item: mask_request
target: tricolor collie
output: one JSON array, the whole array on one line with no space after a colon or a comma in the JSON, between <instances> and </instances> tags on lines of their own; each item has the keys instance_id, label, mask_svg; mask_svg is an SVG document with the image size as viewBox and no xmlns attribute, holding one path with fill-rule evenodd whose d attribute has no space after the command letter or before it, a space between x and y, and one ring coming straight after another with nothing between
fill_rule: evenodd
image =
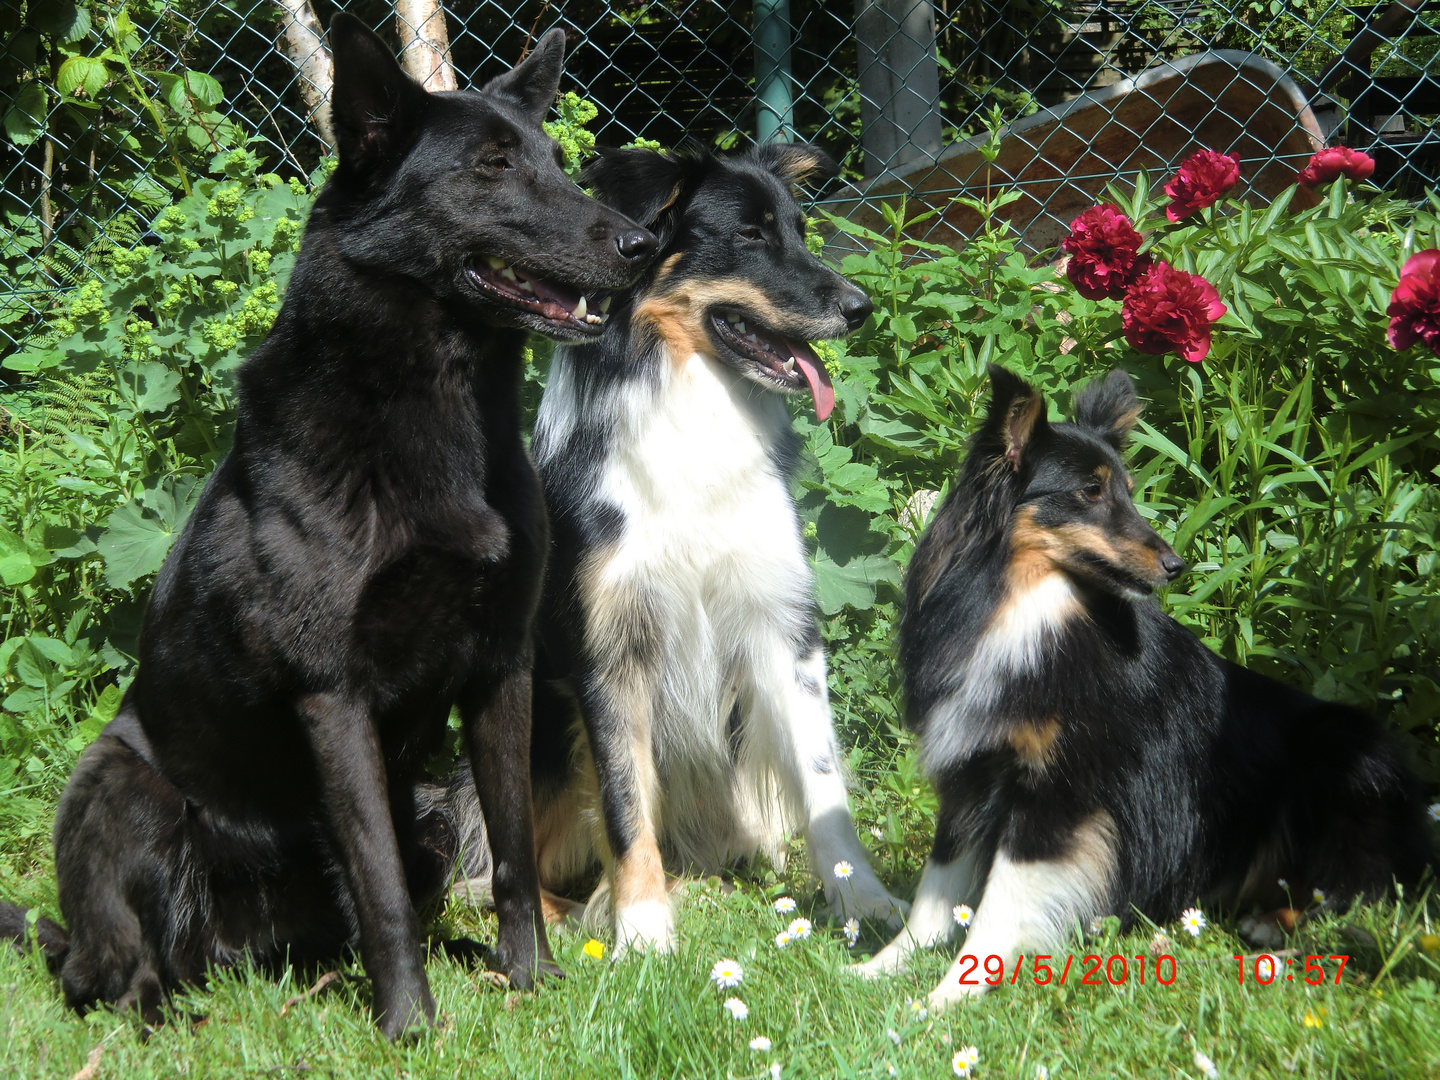
<instances>
[{"instance_id":1,"label":"tricolor collie","mask_svg":"<svg viewBox=\"0 0 1440 1080\"><path fill-rule=\"evenodd\" d=\"M662 242L655 266L636 289L615 299L607 331L597 343L557 351L538 415L534 443L554 536L543 609L531 759L541 884L562 893L605 866L597 911L611 910L618 944L668 948L674 934L663 868L711 871L761 853L779 860L794 826L804 830L812 862L835 912L897 920L903 908L874 877L855 834L827 699L825 660L816 623L814 582L789 486L798 447L784 397L808 391L820 420L834 404L832 382L806 341L847 336L873 309L865 295L808 252L792 186L830 162L812 147L771 145L726 160L695 150L664 155L639 149L609 153L589 167L585 181L603 202L650 225ZM855 869L842 881L833 872L842 860Z\"/></svg>"},{"instance_id":2,"label":"tricolor collie","mask_svg":"<svg viewBox=\"0 0 1440 1080\"><path fill-rule=\"evenodd\" d=\"M1220 659L1162 611L1150 592L1182 574L1185 564L1136 511L1121 451L1140 407L1128 376L1118 371L1077 393L1071 423L1048 423L1044 398L1004 369L991 367L992 400L954 489L917 547L907 578L901 646L909 709L940 803L934 845L905 931L862 969L869 974L898 970L912 948L940 943L957 927L951 909L960 900L977 906L962 952L930 999L935 1005L985 990L984 959L1055 951L1073 929L1103 915L1170 920L1188 903L1283 906L1282 879L1307 900L1316 887L1338 904L1419 879L1429 862L1419 789L1379 724L1353 708L1321 701Z\"/></svg>"}]
</instances>

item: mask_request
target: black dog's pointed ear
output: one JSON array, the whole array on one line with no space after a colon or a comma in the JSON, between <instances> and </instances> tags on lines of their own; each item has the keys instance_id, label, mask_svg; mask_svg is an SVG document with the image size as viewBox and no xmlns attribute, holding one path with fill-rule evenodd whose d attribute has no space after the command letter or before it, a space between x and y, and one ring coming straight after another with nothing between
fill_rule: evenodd
<instances>
[{"instance_id":1,"label":"black dog's pointed ear","mask_svg":"<svg viewBox=\"0 0 1440 1080\"><path fill-rule=\"evenodd\" d=\"M838 167L826 152L818 147L808 144L765 143L755 148L753 152L754 159L788 186L799 186L814 178L830 179L839 173Z\"/></svg>"},{"instance_id":2,"label":"black dog's pointed ear","mask_svg":"<svg viewBox=\"0 0 1440 1080\"><path fill-rule=\"evenodd\" d=\"M328 33L334 68L332 112L341 166L363 173L381 163L402 158L416 136L427 96L425 88L403 71L387 44L354 16L340 11L332 17Z\"/></svg>"},{"instance_id":3,"label":"black dog's pointed ear","mask_svg":"<svg viewBox=\"0 0 1440 1080\"><path fill-rule=\"evenodd\" d=\"M1048 424L1046 405L1043 396L1008 370L991 363L987 368L993 387L985 422L979 434L985 448L1012 471L1019 471L1026 450Z\"/></svg>"},{"instance_id":4,"label":"black dog's pointed ear","mask_svg":"<svg viewBox=\"0 0 1440 1080\"><path fill-rule=\"evenodd\" d=\"M582 169L581 182L599 200L655 233L662 249L674 235L676 221L674 212L689 182L701 172L708 159L708 152L693 145L668 153L639 148L605 149Z\"/></svg>"},{"instance_id":5,"label":"black dog's pointed ear","mask_svg":"<svg viewBox=\"0 0 1440 1080\"><path fill-rule=\"evenodd\" d=\"M1077 393L1074 400L1071 420L1078 426L1092 430L1119 450L1123 449L1130 432L1143 409L1130 376L1119 368L1110 372L1106 378L1093 380Z\"/></svg>"},{"instance_id":6,"label":"black dog's pointed ear","mask_svg":"<svg viewBox=\"0 0 1440 1080\"><path fill-rule=\"evenodd\" d=\"M556 27L542 37L528 56L504 74L493 79L484 86L481 92L486 95L500 98L512 104L538 125L544 120L557 95L563 67L566 38L563 28Z\"/></svg>"}]
</instances>

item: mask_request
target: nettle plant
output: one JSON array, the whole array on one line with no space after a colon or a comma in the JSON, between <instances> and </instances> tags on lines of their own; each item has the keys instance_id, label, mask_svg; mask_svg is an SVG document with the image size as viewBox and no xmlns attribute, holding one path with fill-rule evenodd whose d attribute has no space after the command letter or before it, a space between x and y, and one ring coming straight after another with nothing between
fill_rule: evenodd
<instances>
[{"instance_id":1,"label":"nettle plant","mask_svg":"<svg viewBox=\"0 0 1440 1080\"><path fill-rule=\"evenodd\" d=\"M1436 574L1440 400L1440 330L1440 287L1426 258L1406 266L1415 307L1391 348L1386 315L1407 257L1440 241L1436 198L1418 207L1352 181L1356 164L1324 150L1294 186L1262 210L1220 198L1238 177L1238 162L1205 152L1186 164L1157 200L1143 174L1132 193L1110 189L1106 205L1077 218L1061 270L1025 259L1000 213L1015 193L965 200L985 225L962 251L910 240L935 210L909 216L904 202L885 209L888 234L831 221L870 249L844 258L842 270L874 296L877 313L859 335L837 348L837 410L828 431L809 433L818 458L842 448L847 466L874 468L889 506L880 512L852 501L841 510L829 492L813 521L819 557L870 581L874 603L853 605L828 623L838 707L849 723L895 737L897 687L885 654L899 593L893 587L932 506L943 495L984 408L987 362L1002 363L1046 389L1054 416L1062 415L1077 384L1118 366L1135 376L1149 405L1133 439L1137 503L1194 568L1162 601L1219 652L1302 687L1387 714L1404 733L1422 771L1439 779L1440 578ZM1294 210L1300 191L1322 187L1317 206Z\"/></svg>"},{"instance_id":2,"label":"nettle plant","mask_svg":"<svg viewBox=\"0 0 1440 1080\"><path fill-rule=\"evenodd\" d=\"M119 703L115 674L128 670L144 595L209 472L227 449L233 423L235 369L273 322L311 201L309 186L258 173L254 155L237 149L224 157L220 176L194 181L192 193L156 214L141 245L109 254L104 275L77 286L28 349L5 358L4 368L28 384L26 393L7 392L0 484L0 580L5 587L0 656L0 791L18 764L36 774L46 768L46 749L72 754L89 741Z\"/></svg>"}]
</instances>

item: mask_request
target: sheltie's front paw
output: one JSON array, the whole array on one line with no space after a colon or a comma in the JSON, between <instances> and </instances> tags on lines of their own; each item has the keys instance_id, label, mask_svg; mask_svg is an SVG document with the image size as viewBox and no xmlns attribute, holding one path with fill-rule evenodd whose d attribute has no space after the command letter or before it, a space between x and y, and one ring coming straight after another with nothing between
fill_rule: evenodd
<instances>
[{"instance_id":1,"label":"sheltie's front paw","mask_svg":"<svg viewBox=\"0 0 1440 1080\"><path fill-rule=\"evenodd\" d=\"M621 954L631 948L654 953L668 953L674 951L677 943L672 910L666 900L648 900L626 906L616 913L616 954Z\"/></svg>"},{"instance_id":2,"label":"sheltie's front paw","mask_svg":"<svg viewBox=\"0 0 1440 1080\"><path fill-rule=\"evenodd\" d=\"M879 921L897 930L903 926L910 910L910 903L890 895L874 874L867 874L863 880L858 872L853 879L836 883L826 889L826 906L830 913L842 919L851 917Z\"/></svg>"},{"instance_id":3,"label":"sheltie's front paw","mask_svg":"<svg viewBox=\"0 0 1440 1080\"><path fill-rule=\"evenodd\" d=\"M905 971L908 954L906 950L897 949L892 946L886 947L867 961L847 966L841 970L854 977L871 980L889 977Z\"/></svg>"}]
</instances>

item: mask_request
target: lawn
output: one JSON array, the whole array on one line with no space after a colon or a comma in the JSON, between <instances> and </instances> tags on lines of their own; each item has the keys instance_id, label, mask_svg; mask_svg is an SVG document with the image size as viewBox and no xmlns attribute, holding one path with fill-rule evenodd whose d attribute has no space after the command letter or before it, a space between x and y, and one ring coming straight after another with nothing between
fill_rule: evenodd
<instances>
[{"instance_id":1,"label":"lawn","mask_svg":"<svg viewBox=\"0 0 1440 1080\"><path fill-rule=\"evenodd\" d=\"M1176 925L1164 928L1168 944L1147 924L1120 935L1112 924L1059 950L1050 984L1036 986L1033 966L980 1000L927 1016L922 1001L948 967L949 952L926 953L910 974L872 984L849 977L846 966L883 943L883 928L867 926L852 950L839 924L811 907L819 893L797 858L787 873L737 878L732 892L716 879L691 883L677 895L681 948L671 956L591 956L585 932L556 932L551 940L568 976L532 994L511 993L483 973L437 958L428 967L443 1021L437 1030L409 1044L389 1044L369 1024L367 983L354 962L315 995L297 1000L315 979L292 972L280 978L245 970L220 973L207 988L176 999L181 1018L144 1039L136 1021L103 1010L80 1019L63 1008L57 986L40 960L0 949L0 1075L17 1078L284 1077L706 1077L762 1080L829 1077L953 1077L952 1058L963 1047L978 1049L975 1077L1157 1077L1204 1077L1206 1056L1220 1077L1440 1077L1440 936L1440 903L1385 904L1312 919L1290 943L1294 962L1270 985L1257 984L1253 954L1218 917L1193 938ZM772 906L780 895L792 895L815 924L810 936L779 948L773 938L792 919ZM453 931L492 936L494 918L453 902L442 918ZM896 889L908 895L917 867L888 846L874 855ZM744 981L728 990L712 984L711 970L721 958L739 963ZM1085 955L1127 958L1107 963L1119 986L1106 982L1103 967L1084 985ZM1345 964L1325 958L1305 982L1305 956L1349 956ZM744 1001L749 1016L734 1020L723 1004L729 996ZM40 901L51 883L35 876L26 881ZM1249 951L1245 984L1239 985L1236 955ZM771 1040L768 1051L749 1048L758 1035ZM1069 953L1075 958L1062 986L1060 972ZM1156 953L1175 957L1157 972Z\"/></svg>"}]
</instances>

